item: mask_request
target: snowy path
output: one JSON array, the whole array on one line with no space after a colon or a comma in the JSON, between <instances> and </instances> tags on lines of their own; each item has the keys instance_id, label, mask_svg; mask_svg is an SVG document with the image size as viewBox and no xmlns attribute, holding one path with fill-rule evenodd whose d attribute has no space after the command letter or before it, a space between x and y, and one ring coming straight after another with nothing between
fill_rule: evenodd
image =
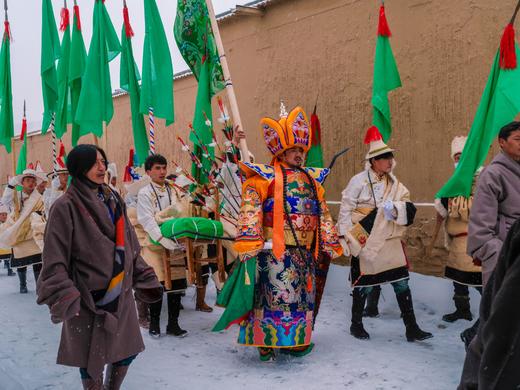
<instances>
[{"instance_id":1,"label":"snowy path","mask_svg":"<svg viewBox=\"0 0 520 390\"><path fill-rule=\"evenodd\" d=\"M316 345L312 354L302 359L282 357L271 363L260 363L255 349L240 347L235 344L236 327L222 335L209 332L222 310L217 308L211 315L194 311L193 288L182 301L186 309L181 312L181 325L191 333L184 340L166 336L156 341L144 334L146 349L132 365L124 387L131 390L144 389L188 389L193 390L234 389L263 390L277 387L287 389L400 389L443 390L455 389L459 379L464 357L464 349L458 334L471 324L465 320L450 325L439 320L443 314L452 310L452 286L448 280L412 274L411 285L419 324L425 329L434 333L434 338L422 343L407 343L404 337L404 328L391 286L384 286L380 318L365 320L365 326L371 337L371 341L358 341L348 334L348 323L351 301L346 285L348 268L333 266L313 339ZM78 369L55 365L55 360L61 327L51 324L47 308L36 305L32 272L28 272L30 294L19 295L17 277L6 277L6 271L0 268L0 390L64 389L80 389ZM477 292L472 291L472 312L476 313L479 300ZM214 292L208 288L208 303L214 303Z\"/></svg>"}]
</instances>

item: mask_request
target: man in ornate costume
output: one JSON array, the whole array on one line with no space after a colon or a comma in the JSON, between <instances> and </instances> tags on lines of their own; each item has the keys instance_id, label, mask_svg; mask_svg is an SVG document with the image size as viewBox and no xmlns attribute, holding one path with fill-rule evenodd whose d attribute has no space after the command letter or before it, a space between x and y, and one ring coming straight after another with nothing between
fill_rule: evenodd
<instances>
[{"instance_id":1,"label":"man in ornate costume","mask_svg":"<svg viewBox=\"0 0 520 390\"><path fill-rule=\"evenodd\" d=\"M69 174L64 161L62 158L58 158L55 164L54 170L48 175L52 178L51 181L51 185L45 190L44 197L45 213L48 217L51 208L54 203L58 198L64 194L67 189L69 178Z\"/></svg>"},{"instance_id":2,"label":"man in ornate costume","mask_svg":"<svg viewBox=\"0 0 520 390\"><path fill-rule=\"evenodd\" d=\"M362 318L366 298L374 286L391 283L394 289L406 329L406 337L408 341L422 340L432 337L431 333L422 331L417 324L413 308L411 293L408 283L409 276L407 259L403 247L402 238L408 225L412 225L416 210L410 199L409 191L395 176L392 171L395 164L393 150L384 143L378 129L373 126L368 131L365 138L365 144L371 145L366 157L366 169L353 177L342 193L342 199L337 227L342 238L341 242L346 254L351 255L351 282L353 287L352 320L350 332L355 338L368 339L369 335L363 327Z\"/></svg>"},{"instance_id":3,"label":"man in ornate costume","mask_svg":"<svg viewBox=\"0 0 520 390\"><path fill-rule=\"evenodd\" d=\"M42 250L35 235L35 230L38 224L38 232L44 233L39 227L44 225L44 207L42 195L35 189L42 181L34 169L25 169L22 174L15 177L10 183L4 192L2 203L10 207L12 211L7 220L2 226L0 234L0 247L9 247L13 249L13 256L11 262L11 268L17 268L20 284L20 293L27 293L27 266L32 265L34 273L35 280L37 280L42 266ZM18 185L22 187L22 192L16 192L15 187Z\"/></svg>"},{"instance_id":4,"label":"man in ornate costume","mask_svg":"<svg viewBox=\"0 0 520 390\"><path fill-rule=\"evenodd\" d=\"M453 280L454 292L453 298L456 310L452 313L447 314L443 316L443 320L447 322L454 322L460 319L464 319L470 321L473 319L470 309L469 286L475 287L480 293L482 290L482 275L481 266L474 264L472 258L466 254L468 224L470 211L473 200L473 194L468 198L461 196L453 198L446 198L436 199L435 206L439 218L445 221L446 245L449 252L447 262L445 269L445 277L449 279ZM456 168L463 151L467 137L460 136L453 139L451 147L451 155ZM475 183L478 178L479 170L475 176Z\"/></svg>"},{"instance_id":5,"label":"man in ornate costume","mask_svg":"<svg viewBox=\"0 0 520 390\"><path fill-rule=\"evenodd\" d=\"M6 268L8 273L8 276L14 276L15 274L12 270L10 264L11 259L12 255L12 251L11 248L0 248L0 263L4 260L4 268ZM8 208L1 203L0 204L0 226L2 226L2 224L6 222L9 212Z\"/></svg>"},{"instance_id":6,"label":"man in ornate costume","mask_svg":"<svg viewBox=\"0 0 520 390\"><path fill-rule=\"evenodd\" d=\"M282 115L279 121L268 118L261 119L261 127L269 150L273 155L272 165L243 163L242 167L247 177L242 189L242 203L238 223L235 247L243 264L256 264L256 274L245 273L245 285L253 284L251 304L246 313L237 319L232 316L230 305L214 330L239 322L240 328L238 342L243 345L259 347L261 361L267 361L275 358L275 349L296 356L304 356L314 348L311 341L315 295L315 270L321 256L338 257L342 252L334 226L324 198L324 189L320 184L329 173L329 169L302 168L306 154L311 144L311 136L306 114L298 106L288 115L282 105ZM231 278L224 287L222 297L226 297L233 283ZM244 274L238 268L231 276Z\"/></svg>"},{"instance_id":7,"label":"man in ornate costume","mask_svg":"<svg viewBox=\"0 0 520 390\"><path fill-rule=\"evenodd\" d=\"M159 224L162 218L173 217L179 217L185 209L182 204L181 195L166 181L167 169L167 160L162 156L158 154L147 157L145 163L145 172L151 179L151 183L145 186L138 192L137 205L137 217L138 225L135 226L138 237L143 235L141 228L148 237L142 248L142 255L148 265L152 266L160 282L165 282L165 274L163 264L163 257L169 255L169 251L175 251L180 249L178 245L170 239L162 236ZM184 294L187 287L186 273L184 260L180 259L173 264L172 277L172 290L167 291L168 313L168 323L166 333L179 337L185 337L187 332L180 327L178 321L181 304L181 298ZM162 305L162 299L150 306L150 317L149 334L155 337L160 336L160 316ZM140 318L144 317L143 309L139 303Z\"/></svg>"}]
</instances>

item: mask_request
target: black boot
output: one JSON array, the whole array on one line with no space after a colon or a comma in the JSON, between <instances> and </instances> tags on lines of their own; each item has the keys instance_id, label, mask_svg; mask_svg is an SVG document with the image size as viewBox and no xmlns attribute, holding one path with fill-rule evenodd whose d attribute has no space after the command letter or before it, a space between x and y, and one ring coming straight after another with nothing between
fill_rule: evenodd
<instances>
[{"instance_id":1,"label":"black boot","mask_svg":"<svg viewBox=\"0 0 520 390\"><path fill-rule=\"evenodd\" d=\"M27 284L27 268L25 267L21 268L18 268L17 273L19 278L20 292L21 294L25 294L28 293Z\"/></svg>"},{"instance_id":2,"label":"black boot","mask_svg":"<svg viewBox=\"0 0 520 390\"><path fill-rule=\"evenodd\" d=\"M375 286L369 294L368 294L366 302L366 306L363 312L363 317L369 317L374 318L379 316L378 305L379 300L381 291L381 287L379 286Z\"/></svg>"},{"instance_id":3,"label":"black boot","mask_svg":"<svg viewBox=\"0 0 520 390\"><path fill-rule=\"evenodd\" d=\"M404 293L395 294L401 311L402 316L406 329L406 337L409 342L426 340L433 337L432 333L426 332L421 330L417 324L414 312L412 298L410 289L407 289Z\"/></svg>"},{"instance_id":4,"label":"black boot","mask_svg":"<svg viewBox=\"0 0 520 390\"><path fill-rule=\"evenodd\" d=\"M476 335L478 331L479 325L479 319L477 319L473 325L469 328L463 331L460 335L461 339L464 343L467 350L472 341Z\"/></svg>"},{"instance_id":5,"label":"black boot","mask_svg":"<svg viewBox=\"0 0 520 390\"><path fill-rule=\"evenodd\" d=\"M453 299L455 304L456 309L453 313L447 314L442 317L443 321L451 323L461 319L472 321L473 319L470 309L470 300L469 296L454 295Z\"/></svg>"},{"instance_id":6,"label":"black boot","mask_svg":"<svg viewBox=\"0 0 520 390\"><path fill-rule=\"evenodd\" d=\"M35 281L35 283L37 283L42 267L42 263L33 265L33 270Z\"/></svg>"},{"instance_id":7,"label":"black boot","mask_svg":"<svg viewBox=\"0 0 520 390\"><path fill-rule=\"evenodd\" d=\"M152 304L150 304L150 319L149 332L150 336L156 338L160 337L160 317L162 305L162 298L161 300Z\"/></svg>"},{"instance_id":8,"label":"black boot","mask_svg":"<svg viewBox=\"0 0 520 390\"><path fill-rule=\"evenodd\" d=\"M369 334L366 331L363 326L362 319L363 310L366 300L366 296L361 293L361 288L354 288L352 294L353 299L352 304L352 316L351 321L350 334L356 338L364 340L370 338Z\"/></svg>"},{"instance_id":9,"label":"black boot","mask_svg":"<svg viewBox=\"0 0 520 390\"><path fill-rule=\"evenodd\" d=\"M173 336L178 337L185 337L188 332L180 327L178 321L181 303L181 294L171 294L167 294L168 312L168 321L166 333Z\"/></svg>"}]
</instances>

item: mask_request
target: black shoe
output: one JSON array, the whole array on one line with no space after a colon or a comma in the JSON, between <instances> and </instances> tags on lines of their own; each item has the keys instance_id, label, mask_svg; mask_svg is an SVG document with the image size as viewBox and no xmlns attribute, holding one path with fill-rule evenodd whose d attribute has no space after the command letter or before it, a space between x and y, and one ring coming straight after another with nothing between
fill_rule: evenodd
<instances>
[{"instance_id":1,"label":"black shoe","mask_svg":"<svg viewBox=\"0 0 520 390\"><path fill-rule=\"evenodd\" d=\"M410 289L407 290L399 294L395 294L402 314L403 321L406 328L406 338L409 342L425 340L434 337L431 333L421 330L417 324L414 312L412 298Z\"/></svg>"},{"instance_id":2,"label":"black shoe","mask_svg":"<svg viewBox=\"0 0 520 390\"><path fill-rule=\"evenodd\" d=\"M361 340L368 340L370 337L368 333L364 328L362 323L352 323L350 327L350 334L354 337Z\"/></svg>"},{"instance_id":3,"label":"black shoe","mask_svg":"<svg viewBox=\"0 0 520 390\"><path fill-rule=\"evenodd\" d=\"M413 325L406 328L406 338L408 342L421 341L432 338L434 334L421 330L417 324Z\"/></svg>"},{"instance_id":4,"label":"black shoe","mask_svg":"<svg viewBox=\"0 0 520 390\"><path fill-rule=\"evenodd\" d=\"M173 322L175 323L169 324L167 326L166 334L181 338L187 336L188 332L189 331L184 330L179 326L178 322Z\"/></svg>"},{"instance_id":5,"label":"black shoe","mask_svg":"<svg viewBox=\"0 0 520 390\"><path fill-rule=\"evenodd\" d=\"M26 286L20 286L20 294L27 294L28 292L28 290Z\"/></svg>"},{"instance_id":6,"label":"black shoe","mask_svg":"<svg viewBox=\"0 0 520 390\"><path fill-rule=\"evenodd\" d=\"M21 294L25 294L28 293L27 284L27 270L25 269L18 269L17 272L19 278L20 292Z\"/></svg>"},{"instance_id":7,"label":"black shoe","mask_svg":"<svg viewBox=\"0 0 520 390\"><path fill-rule=\"evenodd\" d=\"M470 311L461 311L457 309L457 310L452 313L447 314L442 317L442 320L446 322L452 323L456 321L461 319L469 321L472 321L473 319L472 315Z\"/></svg>"},{"instance_id":8,"label":"black shoe","mask_svg":"<svg viewBox=\"0 0 520 390\"><path fill-rule=\"evenodd\" d=\"M460 335L461 339L465 345L466 349L467 349L472 341L476 335L478 331L479 323L479 319L477 319L473 325L469 328L463 331Z\"/></svg>"},{"instance_id":9,"label":"black shoe","mask_svg":"<svg viewBox=\"0 0 520 390\"><path fill-rule=\"evenodd\" d=\"M378 305L379 300L381 291L381 287L376 285L368 295L366 299L366 305L363 312L363 317L368 317L375 318L379 316Z\"/></svg>"},{"instance_id":10,"label":"black shoe","mask_svg":"<svg viewBox=\"0 0 520 390\"><path fill-rule=\"evenodd\" d=\"M159 320L157 320L151 319L149 327L149 334L154 338L159 338L161 333L160 331L160 327Z\"/></svg>"},{"instance_id":11,"label":"black shoe","mask_svg":"<svg viewBox=\"0 0 520 390\"><path fill-rule=\"evenodd\" d=\"M447 322L451 323L461 319L472 321L473 319L470 309L470 303L469 296L455 295L453 298L456 308L455 312L448 314L444 315L442 319Z\"/></svg>"},{"instance_id":12,"label":"black shoe","mask_svg":"<svg viewBox=\"0 0 520 390\"><path fill-rule=\"evenodd\" d=\"M7 275L10 276L14 276L17 274L10 268L8 268L8 272Z\"/></svg>"}]
</instances>

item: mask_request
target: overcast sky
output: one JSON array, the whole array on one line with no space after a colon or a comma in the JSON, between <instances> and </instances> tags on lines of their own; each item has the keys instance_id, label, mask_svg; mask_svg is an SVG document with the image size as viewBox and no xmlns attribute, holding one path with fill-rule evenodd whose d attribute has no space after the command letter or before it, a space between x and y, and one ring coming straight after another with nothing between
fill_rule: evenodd
<instances>
[{"instance_id":1,"label":"overcast sky","mask_svg":"<svg viewBox=\"0 0 520 390\"><path fill-rule=\"evenodd\" d=\"M23 100L27 100L27 117L29 124L29 131L40 130L43 108L40 73L41 19L41 0L8 0L9 16L13 38L11 49L12 80L15 127L15 134L20 132L20 127L23 110ZM163 22L172 54L174 73L188 69L180 54L175 43L173 32L177 0L156 0ZM144 17L143 0L127 0L131 23L135 34L133 41L135 59L140 69L142 64L142 55L144 36ZM80 8L83 35L88 52L92 31L92 17L94 0L76 0ZM122 9L123 0L106 0L105 3L115 28L119 36L123 22ZM248 0L213 0L214 7L217 14L231 9L237 4L245 4ZM111 62L112 86L113 90L119 88L119 56ZM60 18L60 11L63 6L63 0L52 0L56 22L59 28ZM67 4L72 18L73 0L67 0ZM63 33L59 32L60 41Z\"/></svg>"}]
</instances>

